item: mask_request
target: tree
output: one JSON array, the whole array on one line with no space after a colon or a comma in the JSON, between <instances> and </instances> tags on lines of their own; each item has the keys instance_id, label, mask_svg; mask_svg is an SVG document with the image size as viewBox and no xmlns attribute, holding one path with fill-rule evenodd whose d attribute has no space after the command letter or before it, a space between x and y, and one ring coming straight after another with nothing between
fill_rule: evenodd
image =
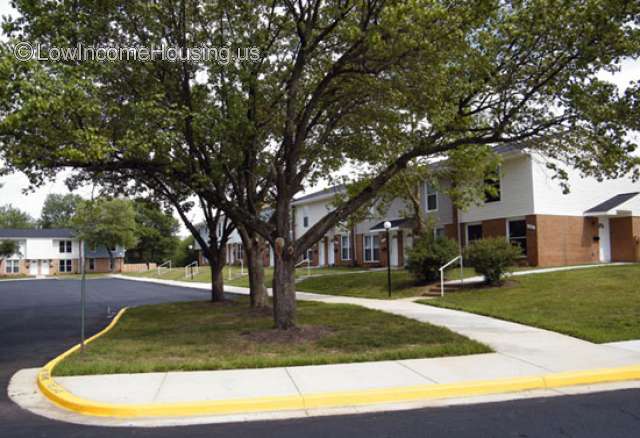
<instances>
[{"instance_id":1,"label":"tree","mask_svg":"<svg viewBox=\"0 0 640 438\"><path fill-rule=\"evenodd\" d=\"M140 262L152 262L161 263L170 258L174 255L179 241L177 234L179 230L179 223L173 216L170 211L164 211L161 207L149 200L143 199L136 199L133 203L136 214L136 219L138 242L136 246L127 249L127 259L131 261Z\"/></svg>"},{"instance_id":2,"label":"tree","mask_svg":"<svg viewBox=\"0 0 640 438\"><path fill-rule=\"evenodd\" d=\"M16 241L6 240L8 241L0 241L0 261L18 252L19 247Z\"/></svg>"},{"instance_id":3,"label":"tree","mask_svg":"<svg viewBox=\"0 0 640 438\"><path fill-rule=\"evenodd\" d=\"M46 43L115 43L126 47L167 42L185 54L190 47L216 47L227 41L234 48L257 47L255 62L206 60L198 62L112 63L17 63L7 46L0 97L3 119L0 125L1 154L10 168L24 171L35 185L61 167L72 167L92 176L129 169L136 180L152 177L181 186L180 193L191 193L230 220L269 241L276 253L274 280L274 322L282 330L295 326L295 261L328 231L375 198L385 184L419 157L440 158L461 150L523 140L551 157L564 159L585 173L603 178L638 172L638 159L631 154L636 146L625 134L638 127L637 86L622 93L596 76L602 69L614 70L623 57L638 55L638 2L611 0L565 1L559 14L557 2L546 0L534 2L347 0L212 2L179 1L150 7L143 1L116 2L111 8L96 8L91 2L55 4L37 8L27 0L15 2L22 16L4 25L11 37ZM365 186L293 241L291 234L291 202L304 185L338 170L346 160L376 169ZM260 215L266 204L274 210L269 218Z\"/></svg>"},{"instance_id":4,"label":"tree","mask_svg":"<svg viewBox=\"0 0 640 438\"><path fill-rule=\"evenodd\" d=\"M35 222L29 214L20 210L20 209L14 207L10 204L6 205L0 207L0 228L15 228L19 229L30 228L35 228Z\"/></svg>"},{"instance_id":5,"label":"tree","mask_svg":"<svg viewBox=\"0 0 640 438\"><path fill-rule=\"evenodd\" d=\"M72 220L72 226L76 231L79 239L91 246L104 246L108 252L112 268L115 267L113 249L120 245L126 248L136 247L137 241L137 234L136 213L132 201L123 199L100 199L93 201L83 201L78 204L75 215Z\"/></svg>"},{"instance_id":6,"label":"tree","mask_svg":"<svg viewBox=\"0 0 640 438\"><path fill-rule=\"evenodd\" d=\"M74 194L49 194L45 200L42 210L39 225L43 228L69 228L71 225L71 221L75 213L78 203L82 201L82 197Z\"/></svg>"}]
</instances>

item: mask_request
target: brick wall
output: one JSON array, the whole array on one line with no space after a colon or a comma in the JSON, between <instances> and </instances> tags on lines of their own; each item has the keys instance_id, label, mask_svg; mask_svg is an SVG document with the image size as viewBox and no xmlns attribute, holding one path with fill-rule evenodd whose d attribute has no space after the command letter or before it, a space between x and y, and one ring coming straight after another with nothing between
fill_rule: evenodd
<instances>
[{"instance_id":1,"label":"brick wall","mask_svg":"<svg viewBox=\"0 0 640 438\"><path fill-rule=\"evenodd\" d=\"M599 258L599 244L594 238L598 233L598 223L596 219L591 218L567 216L538 215L534 218L528 218L536 225L535 249L530 256L530 264L538 266L558 266L597 262Z\"/></svg>"},{"instance_id":2,"label":"brick wall","mask_svg":"<svg viewBox=\"0 0 640 438\"><path fill-rule=\"evenodd\" d=\"M638 239L640 239L640 217L630 217L610 218L611 242L612 262L633 262L640 261L638 254Z\"/></svg>"}]
</instances>

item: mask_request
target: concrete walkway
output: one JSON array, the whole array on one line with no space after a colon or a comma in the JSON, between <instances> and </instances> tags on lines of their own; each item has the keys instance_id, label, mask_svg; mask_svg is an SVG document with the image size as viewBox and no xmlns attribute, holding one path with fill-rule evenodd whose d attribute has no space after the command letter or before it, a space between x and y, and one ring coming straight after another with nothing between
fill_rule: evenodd
<instances>
[{"instance_id":1,"label":"concrete walkway","mask_svg":"<svg viewBox=\"0 0 640 438\"><path fill-rule=\"evenodd\" d=\"M508 276L519 276L541 274L555 272L569 271L576 270L604 267L628 265L633 263L619 262L614 263L604 263L584 265L544 268L516 271L506 274ZM445 285L458 285L464 282L465 284L478 283L484 282L484 276L479 275L466 278L462 280L451 280L445 281Z\"/></svg>"},{"instance_id":2,"label":"concrete walkway","mask_svg":"<svg viewBox=\"0 0 640 438\"><path fill-rule=\"evenodd\" d=\"M344 303L358 305L445 327L490 346L496 353L468 356L345 364L234 370L86 376L57 378L58 383L75 395L95 401L125 404L145 404L229 400L259 397L290 396L307 396L312 394L466 382L541 375L558 372L617 367L640 364L640 351L615 345L599 345L545 330L483 316L419 304L404 300L391 301L331 296L299 292L298 299L330 303ZM207 284L116 276L133 281L141 281L207 290ZM248 288L225 287L229 293L248 294Z\"/></svg>"}]
</instances>

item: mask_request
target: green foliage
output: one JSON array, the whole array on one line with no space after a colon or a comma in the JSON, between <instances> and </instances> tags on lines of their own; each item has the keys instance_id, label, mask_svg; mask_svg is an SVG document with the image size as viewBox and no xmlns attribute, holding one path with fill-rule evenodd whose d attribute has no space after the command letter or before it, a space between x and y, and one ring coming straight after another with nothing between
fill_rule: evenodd
<instances>
[{"instance_id":1,"label":"green foliage","mask_svg":"<svg viewBox=\"0 0 640 438\"><path fill-rule=\"evenodd\" d=\"M99 199L94 201L83 201L78 204L76 213L72 220L72 226L77 232L79 238L85 241L91 246L105 246L112 257L111 249L119 245L129 249L137 244L137 236L138 228L136 222L136 213L132 201L123 199Z\"/></svg>"},{"instance_id":2,"label":"green foliage","mask_svg":"<svg viewBox=\"0 0 640 438\"><path fill-rule=\"evenodd\" d=\"M1 260L14 254L17 253L19 248L17 242L8 240L6 241L0 241L0 260Z\"/></svg>"},{"instance_id":3,"label":"green foliage","mask_svg":"<svg viewBox=\"0 0 640 438\"><path fill-rule=\"evenodd\" d=\"M439 268L455 257L458 253L458 246L455 241L444 237L434 237L433 232L427 231L424 235L415 240L412 248L408 252L408 261L407 268L419 281L428 282L436 280L439 275Z\"/></svg>"},{"instance_id":4,"label":"green foliage","mask_svg":"<svg viewBox=\"0 0 640 438\"><path fill-rule=\"evenodd\" d=\"M188 236L180 241L177 246L173 256L172 261L174 266L185 266L197 259L197 255L195 249L189 249L189 246L193 248L195 244L195 240L193 236Z\"/></svg>"},{"instance_id":5,"label":"green foliage","mask_svg":"<svg viewBox=\"0 0 640 438\"><path fill-rule=\"evenodd\" d=\"M35 222L29 214L18 209L9 204L8 205L0 206L0 228L13 228L22 229L35 227Z\"/></svg>"},{"instance_id":6,"label":"green foliage","mask_svg":"<svg viewBox=\"0 0 640 438\"><path fill-rule=\"evenodd\" d=\"M501 285L504 275L522 254L522 249L518 246L512 244L503 237L476 240L470 243L465 251L465 263L475 268L476 272L485 276L485 279L488 284Z\"/></svg>"},{"instance_id":7,"label":"green foliage","mask_svg":"<svg viewBox=\"0 0 640 438\"><path fill-rule=\"evenodd\" d=\"M78 203L82 201L82 197L74 194L49 194L46 199L43 206L39 223L42 228L69 228L72 224L72 219L75 213Z\"/></svg>"},{"instance_id":8,"label":"green foliage","mask_svg":"<svg viewBox=\"0 0 640 438\"><path fill-rule=\"evenodd\" d=\"M177 221L172 215L170 210L165 211L156 204L151 201L143 199L136 199L133 204L136 212L136 227L138 242L136 246L127 250L127 261L134 262L152 262L161 263L173 257L179 244L179 239L177 235L179 229L179 225Z\"/></svg>"}]
</instances>

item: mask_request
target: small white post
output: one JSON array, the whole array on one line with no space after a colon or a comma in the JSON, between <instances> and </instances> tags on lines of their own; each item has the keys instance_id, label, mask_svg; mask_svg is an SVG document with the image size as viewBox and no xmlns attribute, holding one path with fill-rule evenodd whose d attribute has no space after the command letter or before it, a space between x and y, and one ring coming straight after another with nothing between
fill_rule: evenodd
<instances>
[{"instance_id":1,"label":"small white post","mask_svg":"<svg viewBox=\"0 0 640 438\"><path fill-rule=\"evenodd\" d=\"M245 275L244 274L243 262L243 258L240 258L241 270L241 276Z\"/></svg>"},{"instance_id":2,"label":"small white post","mask_svg":"<svg viewBox=\"0 0 640 438\"><path fill-rule=\"evenodd\" d=\"M440 274L441 292L441 297L445 296L444 295L444 269L442 268L440 268Z\"/></svg>"}]
</instances>

